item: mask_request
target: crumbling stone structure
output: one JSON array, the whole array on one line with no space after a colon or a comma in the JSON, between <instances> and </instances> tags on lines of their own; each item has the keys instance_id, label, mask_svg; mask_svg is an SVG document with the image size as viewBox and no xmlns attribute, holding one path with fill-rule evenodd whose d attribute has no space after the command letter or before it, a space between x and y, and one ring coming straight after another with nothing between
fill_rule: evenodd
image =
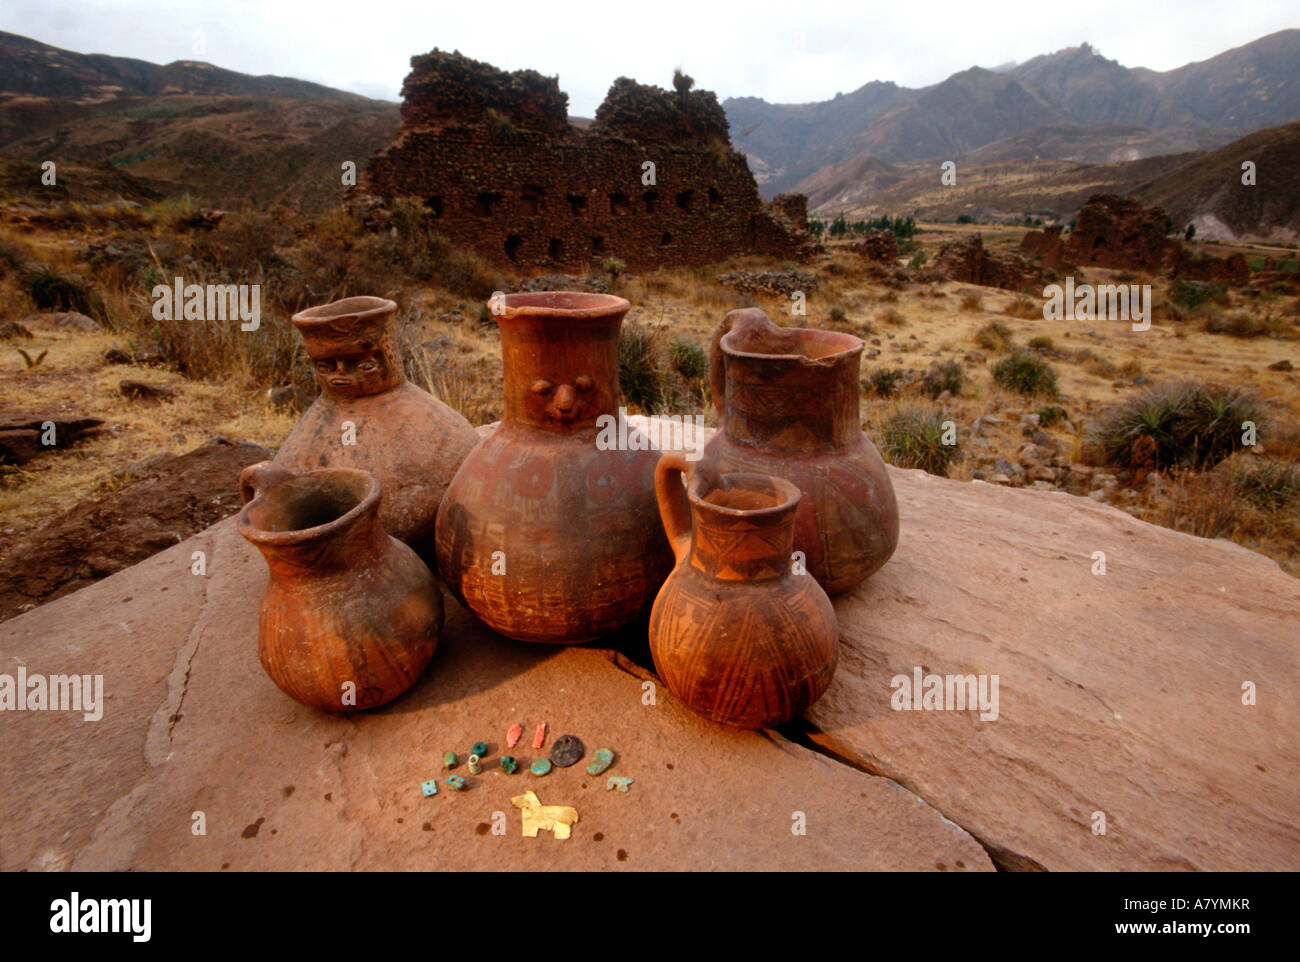
<instances>
[{"instance_id":1,"label":"crumbling stone structure","mask_svg":"<svg viewBox=\"0 0 1300 962\"><path fill-rule=\"evenodd\" d=\"M898 260L900 253L896 235L892 231L878 230L870 230L859 240L849 245L851 251L871 261L884 264L893 264Z\"/></svg>"},{"instance_id":2,"label":"crumbling stone structure","mask_svg":"<svg viewBox=\"0 0 1300 962\"><path fill-rule=\"evenodd\" d=\"M1065 261L1076 266L1094 265L1107 268L1141 270L1157 275L1165 263L1171 241L1166 235L1168 219L1161 208L1144 208L1138 201L1116 195L1093 195L1081 209L1065 245Z\"/></svg>"},{"instance_id":3,"label":"crumbling stone structure","mask_svg":"<svg viewBox=\"0 0 1300 962\"><path fill-rule=\"evenodd\" d=\"M1074 228L1064 246L1065 263L1081 266L1092 264L1110 268L1146 271L1150 273L1195 280L1216 281L1238 286L1250 282L1250 268L1240 253L1225 259L1202 253L1193 255L1178 239L1165 235L1169 223L1163 208L1145 208L1136 200L1115 195L1093 195L1081 209ZM1022 240L1022 249L1039 242L1031 241L1032 232Z\"/></svg>"},{"instance_id":4,"label":"crumbling stone structure","mask_svg":"<svg viewBox=\"0 0 1300 962\"><path fill-rule=\"evenodd\" d=\"M1026 233L1021 242L1020 251L1031 258L1037 258L1043 269L1055 269L1062 264L1064 256L1064 244L1061 237L1061 225L1048 226L1042 230L1032 230Z\"/></svg>"},{"instance_id":5,"label":"crumbling stone structure","mask_svg":"<svg viewBox=\"0 0 1300 962\"><path fill-rule=\"evenodd\" d=\"M806 198L790 195L775 205L764 204L743 156L730 148L727 119L713 92L690 90L693 80L678 74L671 92L623 78L616 80L588 129L570 124L559 81L528 70L508 73L458 54L436 51L414 58L403 88L402 124L396 139L372 158L350 202L382 215L385 202L407 195L422 199L437 231L504 269L580 269L613 256L636 268L707 263L746 251L802 260L820 246L806 228Z\"/></svg>"},{"instance_id":6,"label":"crumbling stone structure","mask_svg":"<svg viewBox=\"0 0 1300 962\"><path fill-rule=\"evenodd\" d=\"M981 234L947 242L941 246L935 265L937 269L952 280L1013 290L1021 290L1037 283L1039 272L1019 254L985 251Z\"/></svg>"}]
</instances>

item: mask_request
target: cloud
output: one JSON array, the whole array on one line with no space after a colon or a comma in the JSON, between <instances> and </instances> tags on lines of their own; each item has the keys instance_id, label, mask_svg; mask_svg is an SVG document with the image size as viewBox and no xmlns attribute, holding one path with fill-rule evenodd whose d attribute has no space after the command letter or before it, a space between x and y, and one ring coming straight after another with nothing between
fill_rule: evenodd
<instances>
[{"instance_id":1,"label":"cloud","mask_svg":"<svg viewBox=\"0 0 1300 962\"><path fill-rule=\"evenodd\" d=\"M1169 70L1296 24L1294 0L1259 0L1225 9L1221 0L1180 0L1179 4L1102 0L1078 7L1044 6L1040 0L1017 0L997 5L944 1L862 6L835 0L759 0L743 5L657 0L612 4L605 0L542 3L499 0L490 4L416 0L279 0L275 3L245 0L7 0L0 7L0 28L78 52L98 52L165 63L180 59L203 59L235 71L296 77L386 99L395 99L413 56L439 46L512 70L528 68L559 77L574 114L591 116L618 75L669 87L673 69L680 66L720 97L753 96L785 103L824 100L873 80L890 80L913 88L937 83L958 70L1026 59L1086 41L1123 65Z\"/></svg>"}]
</instances>

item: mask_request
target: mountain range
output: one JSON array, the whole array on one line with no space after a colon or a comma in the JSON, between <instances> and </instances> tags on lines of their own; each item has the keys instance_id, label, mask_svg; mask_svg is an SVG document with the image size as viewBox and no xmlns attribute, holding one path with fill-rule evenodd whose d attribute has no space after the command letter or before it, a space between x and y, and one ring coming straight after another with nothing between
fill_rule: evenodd
<instances>
[{"instance_id":1,"label":"mountain range","mask_svg":"<svg viewBox=\"0 0 1300 962\"><path fill-rule=\"evenodd\" d=\"M1020 159L1054 159L1103 164L1217 147L1251 132L1300 119L1300 30L1289 28L1205 60L1164 72L1124 67L1085 44L993 70L974 66L931 86L914 90L878 80L828 101L806 104L772 104L756 97L728 98L723 105L731 125L733 146L746 153L764 196L791 190L812 194L851 186L858 170L879 174L869 161L893 165L925 160L982 163ZM827 175L830 167L838 167L839 179Z\"/></svg>"}]
</instances>

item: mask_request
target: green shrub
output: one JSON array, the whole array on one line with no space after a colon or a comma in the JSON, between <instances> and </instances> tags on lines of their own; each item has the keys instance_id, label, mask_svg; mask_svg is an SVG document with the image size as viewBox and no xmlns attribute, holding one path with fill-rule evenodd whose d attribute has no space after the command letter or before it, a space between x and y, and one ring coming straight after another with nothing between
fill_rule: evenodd
<instances>
[{"instance_id":1,"label":"green shrub","mask_svg":"<svg viewBox=\"0 0 1300 962\"><path fill-rule=\"evenodd\" d=\"M1226 286L1221 283L1190 281L1183 278L1177 278L1170 284L1168 299L1178 305L1187 309L1194 309L1210 301L1221 301L1226 299Z\"/></svg>"},{"instance_id":2,"label":"green shrub","mask_svg":"<svg viewBox=\"0 0 1300 962\"><path fill-rule=\"evenodd\" d=\"M975 341L982 348L1000 353L1009 350L1013 347L1013 340L1011 330L1000 322L994 321L983 326L975 333Z\"/></svg>"},{"instance_id":3,"label":"green shrub","mask_svg":"<svg viewBox=\"0 0 1300 962\"><path fill-rule=\"evenodd\" d=\"M618 258L610 256L603 259L602 264L602 269L610 275L611 279L616 279L621 274L626 271L627 264Z\"/></svg>"},{"instance_id":4,"label":"green shrub","mask_svg":"<svg viewBox=\"0 0 1300 962\"><path fill-rule=\"evenodd\" d=\"M995 381L1000 387L1030 396L1037 395L1055 396L1057 392L1057 380L1056 373L1052 366L1031 352L1021 349L996 364L992 372Z\"/></svg>"},{"instance_id":5,"label":"green shrub","mask_svg":"<svg viewBox=\"0 0 1300 962\"><path fill-rule=\"evenodd\" d=\"M1049 336L1035 336L1028 341L1027 346L1029 349L1042 352L1052 352L1054 349L1054 340Z\"/></svg>"},{"instance_id":6,"label":"green shrub","mask_svg":"<svg viewBox=\"0 0 1300 962\"><path fill-rule=\"evenodd\" d=\"M1065 409L1056 405L1048 405L1038 410L1039 420L1040 427L1049 427L1067 419L1067 413Z\"/></svg>"},{"instance_id":7,"label":"green shrub","mask_svg":"<svg viewBox=\"0 0 1300 962\"><path fill-rule=\"evenodd\" d=\"M702 379L708 375L710 366L708 355L698 343L688 338L680 337L673 341L668 350L669 361L674 370L686 380Z\"/></svg>"},{"instance_id":8,"label":"green shrub","mask_svg":"<svg viewBox=\"0 0 1300 962\"><path fill-rule=\"evenodd\" d=\"M844 307L836 305L830 308L828 314L831 321L838 324L844 323L847 317L847 313Z\"/></svg>"},{"instance_id":9,"label":"green shrub","mask_svg":"<svg viewBox=\"0 0 1300 962\"><path fill-rule=\"evenodd\" d=\"M963 370L961 364L954 360L949 360L942 362L934 362L921 378L921 391L932 398L936 398L947 390L953 396L960 395L963 383Z\"/></svg>"},{"instance_id":10,"label":"green shrub","mask_svg":"<svg viewBox=\"0 0 1300 962\"><path fill-rule=\"evenodd\" d=\"M670 409L674 404L672 378L663 363L659 348L659 339L654 331L635 322L625 322L621 328L618 343L619 382L625 401L640 408L643 413L651 414Z\"/></svg>"},{"instance_id":11,"label":"green shrub","mask_svg":"<svg viewBox=\"0 0 1300 962\"><path fill-rule=\"evenodd\" d=\"M1160 470L1178 466L1188 466L1200 469L1211 467L1242 447L1243 421L1253 421L1259 434L1267 420L1262 403L1249 390L1185 381L1155 386L1115 407L1102 417L1100 436L1101 453L1106 463L1136 469L1148 467Z\"/></svg>"},{"instance_id":12,"label":"green shrub","mask_svg":"<svg viewBox=\"0 0 1300 962\"><path fill-rule=\"evenodd\" d=\"M982 296L977 292L971 291L967 291L962 294L960 301L960 309L967 311L983 311L983 306Z\"/></svg>"},{"instance_id":13,"label":"green shrub","mask_svg":"<svg viewBox=\"0 0 1300 962\"><path fill-rule=\"evenodd\" d=\"M47 268L43 268L27 276L26 285L27 291L38 310L55 311L74 311L93 316L95 310L92 306L92 297L80 282Z\"/></svg>"},{"instance_id":14,"label":"green shrub","mask_svg":"<svg viewBox=\"0 0 1300 962\"><path fill-rule=\"evenodd\" d=\"M905 377L906 372L900 369L882 368L877 368L867 376L865 386L869 393L877 397L886 398L891 396L896 392L899 381Z\"/></svg>"},{"instance_id":15,"label":"green shrub","mask_svg":"<svg viewBox=\"0 0 1300 962\"><path fill-rule=\"evenodd\" d=\"M1271 461L1255 462L1248 465L1236 465L1233 474L1234 483L1243 496L1257 506L1265 510L1278 510L1286 507L1295 501L1300 494L1300 466Z\"/></svg>"},{"instance_id":16,"label":"green shrub","mask_svg":"<svg viewBox=\"0 0 1300 962\"><path fill-rule=\"evenodd\" d=\"M960 456L959 444L943 444L945 418L939 411L914 407L901 409L890 416L883 425L880 432L882 453L889 462L900 467L922 469L932 474L946 476L950 465Z\"/></svg>"}]
</instances>

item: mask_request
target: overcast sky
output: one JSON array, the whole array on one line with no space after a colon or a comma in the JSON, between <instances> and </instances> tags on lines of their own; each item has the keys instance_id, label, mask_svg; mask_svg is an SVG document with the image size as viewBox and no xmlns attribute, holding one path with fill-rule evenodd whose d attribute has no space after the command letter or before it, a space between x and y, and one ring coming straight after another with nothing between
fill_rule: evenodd
<instances>
[{"instance_id":1,"label":"overcast sky","mask_svg":"<svg viewBox=\"0 0 1300 962\"><path fill-rule=\"evenodd\" d=\"M592 116L616 76L669 87L674 68L680 67L720 98L752 95L783 104L825 100L874 80L891 80L908 87L926 86L973 65L991 67L1087 42L1125 66L1168 70L1300 23L1297 0L1180 0L1091 0L1085 3L904 0L886 3L857 3L853 0L751 0L741 3L663 0L456 0L309 0L0 0L0 28L74 51L132 57L159 63L198 58L240 72L298 77L382 99L397 99L410 56L439 46L512 70L530 68L556 76L570 97L570 114Z\"/></svg>"}]
</instances>

